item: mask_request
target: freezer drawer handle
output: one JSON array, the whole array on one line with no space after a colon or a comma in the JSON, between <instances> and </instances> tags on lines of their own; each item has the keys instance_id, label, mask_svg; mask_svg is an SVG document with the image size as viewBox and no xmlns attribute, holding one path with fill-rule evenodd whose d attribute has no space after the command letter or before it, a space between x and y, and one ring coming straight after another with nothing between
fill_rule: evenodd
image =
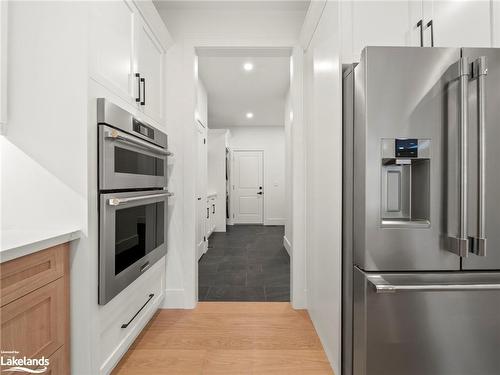
<instances>
[{"instance_id":1,"label":"freezer drawer handle","mask_svg":"<svg viewBox=\"0 0 500 375\"><path fill-rule=\"evenodd\" d=\"M377 294L378 293L389 293L419 291L477 291L500 290L500 284L434 284L412 285L397 285L388 283L385 279L379 276L370 276L366 278L373 286Z\"/></svg>"},{"instance_id":2,"label":"freezer drawer handle","mask_svg":"<svg viewBox=\"0 0 500 375\"><path fill-rule=\"evenodd\" d=\"M148 142L143 141L133 138L127 136L119 133L117 130L112 130L110 131L106 131L105 136L107 139L111 139L116 141L120 141L126 143L132 144L146 150L159 154L169 156L173 156L173 153L169 151L148 143Z\"/></svg>"},{"instance_id":3,"label":"freezer drawer handle","mask_svg":"<svg viewBox=\"0 0 500 375\"><path fill-rule=\"evenodd\" d=\"M478 105L478 182L477 186L478 194L477 237L471 238L471 252L479 256L486 256L486 234L485 225L486 221L485 182L486 169L485 162L486 154L485 143L486 109L486 98L485 83L487 72L487 66L486 57L482 56L475 60L472 65L472 78L477 79L478 97L477 95Z\"/></svg>"}]
</instances>

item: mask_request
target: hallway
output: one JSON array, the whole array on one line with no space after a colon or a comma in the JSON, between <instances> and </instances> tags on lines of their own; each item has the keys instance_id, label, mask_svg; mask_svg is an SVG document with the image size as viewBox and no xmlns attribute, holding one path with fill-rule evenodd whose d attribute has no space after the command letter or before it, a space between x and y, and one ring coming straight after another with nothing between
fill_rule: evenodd
<instances>
[{"instance_id":1,"label":"hallway","mask_svg":"<svg viewBox=\"0 0 500 375\"><path fill-rule=\"evenodd\" d=\"M230 303L202 302L193 310L161 310L157 313L139 336L113 372L114 375L189 374L271 375L288 374L329 375L333 374L309 316L305 310L293 310L289 303L266 303L234 302Z\"/></svg>"},{"instance_id":2,"label":"hallway","mask_svg":"<svg viewBox=\"0 0 500 375\"><path fill-rule=\"evenodd\" d=\"M216 232L209 238L209 249L201 258L199 262L199 301L290 301L290 258L283 245L284 226L243 225L227 226L227 233Z\"/></svg>"}]
</instances>

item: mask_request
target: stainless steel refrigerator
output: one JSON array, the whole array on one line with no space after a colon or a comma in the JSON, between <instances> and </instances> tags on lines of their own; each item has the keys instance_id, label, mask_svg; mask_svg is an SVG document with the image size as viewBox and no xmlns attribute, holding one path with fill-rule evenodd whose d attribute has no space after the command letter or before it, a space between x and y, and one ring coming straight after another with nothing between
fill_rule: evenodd
<instances>
[{"instance_id":1,"label":"stainless steel refrigerator","mask_svg":"<svg viewBox=\"0 0 500 375\"><path fill-rule=\"evenodd\" d=\"M344 70L343 93L344 141L343 202L343 292L342 375L500 375L500 49L383 47L366 47L363 52L360 63Z\"/></svg>"}]
</instances>

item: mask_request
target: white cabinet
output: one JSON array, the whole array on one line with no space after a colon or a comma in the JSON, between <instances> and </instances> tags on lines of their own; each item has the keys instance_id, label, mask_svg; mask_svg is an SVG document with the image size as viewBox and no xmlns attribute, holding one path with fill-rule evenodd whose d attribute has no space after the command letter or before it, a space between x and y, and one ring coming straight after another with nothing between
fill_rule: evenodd
<instances>
[{"instance_id":1,"label":"white cabinet","mask_svg":"<svg viewBox=\"0 0 500 375\"><path fill-rule=\"evenodd\" d=\"M139 74L140 84L139 107L144 114L157 121L162 123L163 117L162 105L163 101L163 86L162 84L164 75L163 68L165 52L155 36L144 22L138 20L136 31L136 69L135 73Z\"/></svg>"},{"instance_id":2,"label":"white cabinet","mask_svg":"<svg viewBox=\"0 0 500 375\"><path fill-rule=\"evenodd\" d=\"M495 47L500 48L500 1L496 0L492 1L492 22L493 20L492 27L492 36L493 38L492 43L492 47Z\"/></svg>"},{"instance_id":3,"label":"white cabinet","mask_svg":"<svg viewBox=\"0 0 500 375\"><path fill-rule=\"evenodd\" d=\"M127 0L94 2L90 8L91 26L90 31L90 74L98 82L136 108L149 119L159 123L163 122L164 59L166 51L166 47L169 43L169 36L163 24L158 26L157 14L147 13L153 5L146 2L133 3ZM155 25L158 32L154 33L149 25ZM154 19L144 19L146 13Z\"/></svg>"},{"instance_id":4,"label":"white cabinet","mask_svg":"<svg viewBox=\"0 0 500 375\"><path fill-rule=\"evenodd\" d=\"M216 202L217 200L217 196L215 195L209 195L207 201L207 212L206 233L206 237L209 238L211 234L215 231L216 223L216 218L217 206Z\"/></svg>"},{"instance_id":5,"label":"white cabinet","mask_svg":"<svg viewBox=\"0 0 500 375\"><path fill-rule=\"evenodd\" d=\"M137 94L137 89L133 82L133 64L134 52L133 47L134 23L137 16L134 11L133 5L126 1L118 1L112 2L105 1L94 3L90 10L90 16L92 27L89 28L90 40L90 73L94 78L128 102L135 103L135 98Z\"/></svg>"},{"instance_id":6,"label":"white cabinet","mask_svg":"<svg viewBox=\"0 0 500 375\"><path fill-rule=\"evenodd\" d=\"M416 25L421 18L422 10L421 4L412 0L398 1L351 1L340 2L342 18L341 16L342 42L343 62L359 61L362 49L367 46L419 46L419 31Z\"/></svg>"},{"instance_id":7,"label":"white cabinet","mask_svg":"<svg viewBox=\"0 0 500 375\"><path fill-rule=\"evenodd\" d=\"M363 1L349 0L340 2L340 14L342 53L342 62L349 62L359 61L362 49L367 46L397 46L474 47L490 47L494 43L500 44L500 16L499 1L471 0L458 1L446 0L424 0L416 1L412 0L396 1Z\"/></svg>"},{"instance_id":8,"label":"white cabinet","mask_svg":"<svg viewBox=\"0 0 500 375\"><path fill-rule=\"evenodd\" d=\"M439 0L435 1L423 0L423 10L425 25L425 36L426 46L431 46L431 34L433 34L433 45L436 47L491 47L491 36L492 32L491 15L491 6L490 1L478 0L456 1L447 0L445 1ZM430 21L432 21L432 27L428 26Z\"/></svg>"}]
</instances>

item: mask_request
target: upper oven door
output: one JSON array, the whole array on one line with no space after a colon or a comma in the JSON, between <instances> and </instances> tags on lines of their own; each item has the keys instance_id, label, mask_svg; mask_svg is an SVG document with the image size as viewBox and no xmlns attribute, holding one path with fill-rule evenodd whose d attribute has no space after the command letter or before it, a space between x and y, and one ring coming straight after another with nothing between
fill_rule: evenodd
<instances>
[{"instance_id":1,"label":"upper oven door","mask_svg":"<svg viewBox=\"0 0 500 375\"><path fill-rule=\"evenodd\" d=\"M99 125L99 190L108 190L138 188L158 188L167 186L167 156L169 152L162 148L124 132L105 125Z\"/></svg>"}]
</instances>

